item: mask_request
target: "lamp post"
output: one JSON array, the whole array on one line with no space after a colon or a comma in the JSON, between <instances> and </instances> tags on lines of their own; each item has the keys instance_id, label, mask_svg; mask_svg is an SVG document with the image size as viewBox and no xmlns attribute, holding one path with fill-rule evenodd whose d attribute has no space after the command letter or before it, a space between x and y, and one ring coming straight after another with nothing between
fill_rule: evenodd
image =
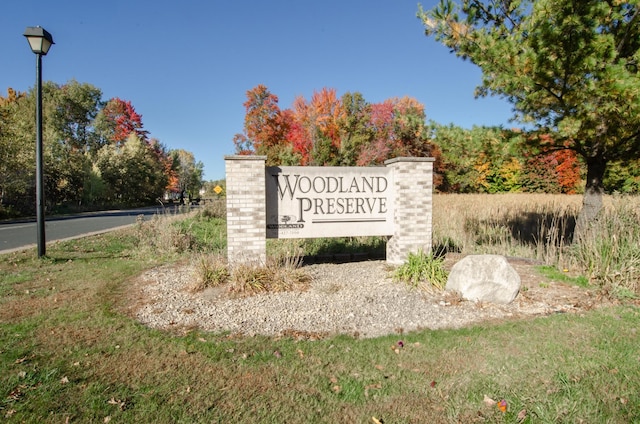
<instances>
[{"instance_id":1,"label":"lamp post","mask_svg":"<svg viewBox=\"0 0 640 424\"><path fill-rule=\"evenodd\" d=\"M34 27L27 27L24 34L28 41L32 51L36 54L36 203L37 225L37 239L38 257L44 256L46 252L45 239L44 200L44 190L42 142L42 81L41 60L42 56L46 55L52 44L54 44L51 34L41 27L38 26Z\"/></svg>"}]
</instances>

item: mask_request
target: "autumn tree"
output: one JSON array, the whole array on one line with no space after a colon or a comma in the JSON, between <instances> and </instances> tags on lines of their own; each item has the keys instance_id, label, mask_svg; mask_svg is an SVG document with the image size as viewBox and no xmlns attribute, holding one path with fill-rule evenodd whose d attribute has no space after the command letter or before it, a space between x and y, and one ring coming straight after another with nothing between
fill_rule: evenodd
<instances>
[{"instance_id":1,"label":"autumn tree","mask_svg":"<svg viewBox=\"0 0 640 424\"><path fill-rule=\"evenodd\" d=\"M237 135L234 139L237 152L254 152L258 155L267 155L267 164L271 165L279 163L278 157L288 130L288 123L282 116L278 103L278 97L273 94L263 85L259 85L247 92L247 100L244 104L246 110L244 128L244 134Z\"/></svg>"},{"instance_id":2,"label":"autumn tree","mask_svg":"<svg viewBox=\"0 0 640 424\"><path fill-rule=\"evenodd\" d=\"M394 107L393 100L389 99L381 103L373 104L370 107L370 120L369 125L373 133L370 143L362 146L357 159L357 165L364 166L382 163L387 158L390 156L393 133Z\"/></svg>"},{"instance_id":3,"label":"autumn tree","mask_svg":"<svg viewBox=\"0 0 640 424\"><path fill-rule=\"evenodd\" d=\"M101 109L96 119L95 126L103 144L114 143L119 144L125 142L131 133L135 133L136 137L143 141L147 141L149 132L143 128L142 115L136 112L131 102L115 97L106 102L105 106Z\"/></svg>"},{"instance_id":4,"label":"autumn tree","mask_svg":"<svg viewBox=\"0 0 640 424\"><path fill-rule=\"evenodd\" d=\"M261 154L267 156L267 163L273 165L306 165L329 166L378 165L391 157L406 156L428 156L436 152L435 146L429 143L423 105L409 97L390 99L378 104L368 104L360 93L348 93L339 98L335 89L324 88L314 92L309 101L300 95L295 98L291 109L279 109L277 96L270 93L266 87L260 85L247 92L244 133L235 135L236 154Z\"/></svg>"},{"instance_id":5,"label":"autumn tree","mask_svg":"<svg viewBox=\"0 0 640 424\"><path fill-rule=\"evenodd\" d=\"M587 172L583 207L578 220L578 235L598 214L602 206L603 180L608 164L615 161L625 162L640 158L640 95L638 73L640 38L639 6L637 1L569 0L461 0L442 0L432 10L419 9L418 16L424 24L427 36L433 36L463 59L468 59L482 69L482 83L477 90L478 95L499 95L512 103L517 118L537 125L541 133L553 133L556 150L568 148L575 151L586 164Z\"/></svg>"}]
</instances>

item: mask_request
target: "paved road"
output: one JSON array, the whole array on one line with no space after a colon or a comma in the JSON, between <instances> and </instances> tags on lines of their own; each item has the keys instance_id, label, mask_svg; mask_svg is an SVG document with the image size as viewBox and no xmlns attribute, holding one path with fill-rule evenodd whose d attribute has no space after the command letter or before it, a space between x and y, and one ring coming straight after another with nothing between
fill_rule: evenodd
<instances>
[{"instance_id":1,"label":"paved road","mask_svg":"<svg viewBox=\"0 0 640 424\"><path fill-rule=\"evenodd\" d=\"M129 210L107 211L60 217L45 217L45 234L47 243L57 240L75 238L108 231L135 223L138 216L143 215L145 219L149 219L155 214L163 213L163 209L159 207L153 207ZM0 222L0 254L35 246L37 242L36 223L34 219L33 221L7 222ZM174 209L165 208L164 213L175 213Z\"/></svg>"}]
</instances>

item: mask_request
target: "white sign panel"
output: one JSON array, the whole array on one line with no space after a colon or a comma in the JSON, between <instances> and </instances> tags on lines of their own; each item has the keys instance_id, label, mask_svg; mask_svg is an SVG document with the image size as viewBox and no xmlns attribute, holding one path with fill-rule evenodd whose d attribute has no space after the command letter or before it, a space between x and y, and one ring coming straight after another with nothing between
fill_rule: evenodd
<instances>
[{"instance_id":1,"label":"white sign panel","mask_svg":"<svg viewBox=\"0 0 640 424\"><path fill-rule=\"evenodd\" d=\"M380 235L392 235L394 227L393 217L394 207L392 172L390 168L382 167L283 167L266 167L266 206L267 238L305 238Z\"/></svg>"}]
</instances>

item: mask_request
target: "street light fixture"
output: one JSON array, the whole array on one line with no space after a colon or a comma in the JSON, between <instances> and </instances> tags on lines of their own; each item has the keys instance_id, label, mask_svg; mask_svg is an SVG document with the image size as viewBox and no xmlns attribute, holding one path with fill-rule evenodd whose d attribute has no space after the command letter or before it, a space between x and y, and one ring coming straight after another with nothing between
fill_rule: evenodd
<instances>
[{"instance_id":1,"label":"street light fixture","mask_svg":"<svg viewBox=\"0 0 640 424\"><path fill-rule=\"evenodd\" d=\"M48 53L49 49L54 42L51 34L40 26L34 27L27 27L23 35L27 38L32 51L36 54L36 203L37 225L37 235L38 257L44 256L46 252L45 239L44 200L43 156L42 151L42 81L41 58Z\"/></svg>"}]
</instances>

